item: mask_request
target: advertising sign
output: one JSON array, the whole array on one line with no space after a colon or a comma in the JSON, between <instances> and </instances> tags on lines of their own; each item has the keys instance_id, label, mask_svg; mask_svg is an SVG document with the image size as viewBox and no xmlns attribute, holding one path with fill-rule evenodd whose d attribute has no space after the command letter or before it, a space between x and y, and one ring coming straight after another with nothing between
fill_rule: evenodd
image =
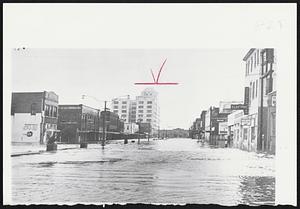
<instances>
[{"instance_id":1,"label":"advertising sign","mask_svg":"<svg viewBox=\"0 0 300 209\"><path fill-rule=\"evenodd\" d=\"M242 119L241 121L241 125L244 126L250 126L251 124L251 120L249 119Z\"/></svg>"}]
</instances>

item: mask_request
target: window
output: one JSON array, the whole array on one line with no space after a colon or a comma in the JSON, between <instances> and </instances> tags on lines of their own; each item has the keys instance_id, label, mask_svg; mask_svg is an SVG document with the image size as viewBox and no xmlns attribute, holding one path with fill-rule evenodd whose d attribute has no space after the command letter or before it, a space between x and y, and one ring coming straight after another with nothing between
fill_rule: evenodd
<instances>
[{"instance_id":1,"label":"window","mask_svg":"<svg viewBox=\"0 0 300 209\"><path fill-rule=\"evenodd\" d=\"M127 111L126 110L122 110L122 113L126 113Z\"/></svg>"},{"instance_id":2,"label":"window","mask_svg":"<svg viewBox=\"0 0 300 209\"><path fill-rule=\"evenodd\" d=\"M151 119L146 119L147 122L151 122Z\"/></svg>"},{"instance_id":3,"label":"window","mask_svg":"<svg viewBox=\"0 0 300 209\"><path fill-rule=\"evenodd\" d=\"M118 110L114 110L113 112L117 114L118 114Z\"/></svg>"},{"instance_id":4,"label":"window","mask_svg":"<svg viewBox=\"0 0 300 209\"><path fill-rule=\"evenodd\" d=\"M144 101L139 101L139 104L144 104Z\"/></svg>"},{"instance_id":5,"label":"window","mask_svg":"<svg viewBox=\"0 0 300 209\"><path fill-rule=\"evenodd\" d=\"M122 104L127 104L127 102L125 101L123 101Z\"/></svg>"},{"instance_id":6,"label":"window","mask_svg":"<svg viewBox=\"0 0 300 209\"><path fill-rule=\"evenodd\" d=\"M152 106L150 105L148 105L147 108L152 108Z\"/></svg>"},{"instance_id":7,"label":"window","mask_svg":"<svg viewBox=\"0 0 300 209\"><path fill-rule=\"evenodd\" d=\"M152 115L150 114L145 115L148 117L152 117Z\"/></svg>"},{"instance_id":8,"label":"window","mask_svg":"<svg viewBox=\"0 0 300 209\"><path fill-rule=\"evenodd\" d=\"M254 68L256 65L256 59L257 53L254 53Z\"/></svg>"},{"instance_id":9,"label":"window","mask_svg":"<svg viewBox=\"0 0 300 209\"><path fill-rule=\"evenodd\" d=\"M251 57L251 65L250 72L252 72L253 64L253 57Z\"/></svg>"},{"instance_id":10,"label":"window","mask_svg":"<svg viewBox=\"0 0 300 209\"><path fill-rule=\"evenodd\" d=\"M49 105L45 105L45 116L49 116Z\"/></svg>"},{"instance_id":11,"label":"window","mask_svg":"<svg viewBox=\"0 0 300 209\"><path fill-rule=\"evenodd\" d=\"M57 117L57 107L54 107L53 112L53 116L56 117Z\"/></svg>"},{"instance_id":12,"label":"window","mask_svg":"<svg viewBox=\"0 0 300 209\"><path fill-rule=\"evenodd\" d=\"M143 106L138 106L138 108L143 108Z\"/></svg>"},{"instance_id":13,"label":"window","mask_svg":"<svg viewBox=\"0 0 300 209\"><path fill-rule=\"evenodd\" d=\"M143 110L138 110L139 113L143 113Z\"/></svg>"},{"instance_id":14,"label":"window","mask_svg":"<svg viewBox=\"0 0 300 209\"><path fill-rule=\"evenodd\" d=\"M120 116L123 118L126 118L126 115L124 114Z\"/></svg>"},{"instance_id":15,"label":"window","mask_svg":"<svg viewBox=\"0 0 300 209\"><path fill-rule=\"evenodd\" d=\"M152 110L147 110L147 113L152 113Z\"/></svg>"},{"instance_id":16,"label":"window","mask_svg":"<svg viewBox=\"0 0 300 209\"><path fill-rule=\"evenodd\" d=\"M257 66L259 63L259 50L257 50Z\"/></svg>"},{"instance_id":17,"label":"window","mask_svg":"<svg viewBox=\"0 0 300 209\"><path fill-rule=\"evenodd\" d=\"M128 107L126 106L122 106L122 109L126 109Z\"/></svg>"},{"instance_id":18,"label":"window","mask_svg":"<svg viewBox=\"0 0 300 209\"><path fill-rule=\"evenodd\" d=\"M31 108L31 115L36 115L37 110L37 106L36 103L32 103Z\"/></svg>"},{"instance_id":19,"label":"window","mask_svg":"<svg viewBox=\"0 0 300 209\"><path fill-rule=\"evenodd\" d=\"M248 61L246 64L246 70L245 74L247 77L248 65Z\"/></svg>"},{"instance_id":20,"label":"window","mask_svg":"<svg viewBox=\"0 0 300 209\"><path fill-rule=\"evenodd\" d=\"M256 94L255 92L256 96L257 98L258 86L258 80L256 80Z\"/></svg>"},{"instance_id":21,"label":"window","mask_svg":"<svg viewBox=\"0 0 300 209\"><path fill-rule=\"evenodd\" d=\"M119 104L119 102L118 101L114 101L114 104Z\"/></svg>"},{"instance_id":22,"label":"window","mask_svg":"<svg viewBox=\"0 0 300 209\"><path fill-rule=\"evenodd\" d=\"M115 106L112 108L117 109L118 109L118 106Z\"/></svg>"},{"instance_id":23,"label":"window","mask_svg":"<svg viewBox=\"0 0 300 209\"><path fill-rule=\"evenodd\" d=\"M251 142L253 142L254 141L256 136L255 131L255 127L251 127Z\"/></svg>"},{"instance_id":24,"label":"window","mask_svg":"<svg viewBox=\"0 0 300 209\"><path fill-rule=\"evenodd\" d=\"M255 82L253 82L252 95L252 99L254 99L255 87Z\"/></svg>"},{"instance_id":25,"label":"window","mask_svg":"<svg viewBox=\"0 0 300 209\"><path fill-rule=\"evenodd\" d=\"M147 104L152 104L152 101L148 101Z\"/></svg>"},{"instance_id":26,"label":"window","mask_svg":"<svg viewBox=\"0 0 300 209\"><path fill-rule=\"evenodd\" d=\"M245 128L243 130L244 135L243 133L243 139L246 140L248 139L248 130L249 129Z\"/></svg>"},{"instance_id":27,"label":"window","mask_svg":"<svg viewBox=\"0 0 300 209\"><path fill-rule=\"evenodd\" d=\"M139 114L138 117L143 117L143 115L141 114Z\"/></svg>"}]
</instances>

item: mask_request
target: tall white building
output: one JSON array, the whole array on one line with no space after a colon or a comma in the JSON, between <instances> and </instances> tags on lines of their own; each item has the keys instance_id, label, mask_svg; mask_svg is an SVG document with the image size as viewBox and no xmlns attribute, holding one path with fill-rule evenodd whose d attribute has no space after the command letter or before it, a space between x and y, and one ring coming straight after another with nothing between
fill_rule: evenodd
<instances>
[{"instance_id":1,"label":"tall white building","mask_svg":"<svg viewBox=\"0 0 300 209\"><path fill-rule=\"evenodd\" d=\"M130 109L131 101L129 96L126 98L116 98L112 100L111 104L111 108L114 113L118 114L121 119L124 120L125 123L128 123L130 120Z\"/></svg>"},{"instance_id":2,"label":"tall white building","mask_svg":"<svg viewBox=\"0 0 300 209\"><path fill-rule=\"evenodd\" d=\"M158 132L160 121L160 110L158 102L158 93L152 88L146 88L141 94L141 95L136 97L136 121L139 122L145 123L149 123L151 124L152 134L157 134Z\"/></svg>"},{"instance_id":3,"label":"tall white building","mask_svg":"<svg viewBox=\"0 0 300 209\"><path fill-rule=\"evenodd\" d=\"M151 134L157 135L158 131L160 122L160 110L158 102L158 93L152 88L146 88L139 97L138 95L135 100L131 100L130 97L124 98L117 98L112 100L112 109L114 113L118 114L120 118L124 120L124 122L129 123L151 123Z\"/></svg>"}]
</instances>

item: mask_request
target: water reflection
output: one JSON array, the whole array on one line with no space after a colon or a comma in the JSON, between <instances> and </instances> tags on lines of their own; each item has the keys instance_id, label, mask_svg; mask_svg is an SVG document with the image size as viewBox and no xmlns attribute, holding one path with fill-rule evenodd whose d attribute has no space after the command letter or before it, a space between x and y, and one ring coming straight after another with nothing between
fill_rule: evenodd
<instances>
[{"instance_id":1,"label":"water reflection","mask_svg":"<svg viewBox=\"0 0 300 209\"><path fill-rule=\"evenodd\" d=\"M145 141L125 144L121 141L110 142L103 150L100 145L89 145L87 149L61 150L55 153L44 153L39 155L25 156L13 158L12 182L13 202L18 203L110 203L175 203L182 204L186 203L234 205L239 203L252 205L261 204L274 204L275 198L275 180L274 157L227 148L213 149L207 145L190 139L171 139L167 140Z\"/></svg>"}]
</instances>

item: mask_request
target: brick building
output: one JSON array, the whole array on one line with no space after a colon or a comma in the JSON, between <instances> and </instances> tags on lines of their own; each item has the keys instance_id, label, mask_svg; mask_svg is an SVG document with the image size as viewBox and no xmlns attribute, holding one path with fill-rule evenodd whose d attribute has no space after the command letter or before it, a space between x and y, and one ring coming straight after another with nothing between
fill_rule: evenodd
<instances>
[{"instance_id":1,"label":"brick building","mask_svg":"<svg viewBox=\"0 0 300 209\"><path fill-rule=\"evenodd\" d=\"M46 131L51 129L57 130L58 114L58 96L53 92L42 91L44 92L13 92L12 95L11 107L12 125L12 142L15 143L22 142L37 143L44 144L46 141Z\"/></svg>"},{"instance_id":2,"label":"brick building","mask_svg":"<svg viewBox=\"0 0 300 209\"><path fill-rule=\"evenodd\" d=\"M80 104L78 105L59 105L58 110L59 117L58 118L58 129L61 130L61 142L68 143L79 143L83 141L88 141L86 142L94 141L98 141L100 137L99 132L99 110Z\"/></svg>"}]
</instances>

